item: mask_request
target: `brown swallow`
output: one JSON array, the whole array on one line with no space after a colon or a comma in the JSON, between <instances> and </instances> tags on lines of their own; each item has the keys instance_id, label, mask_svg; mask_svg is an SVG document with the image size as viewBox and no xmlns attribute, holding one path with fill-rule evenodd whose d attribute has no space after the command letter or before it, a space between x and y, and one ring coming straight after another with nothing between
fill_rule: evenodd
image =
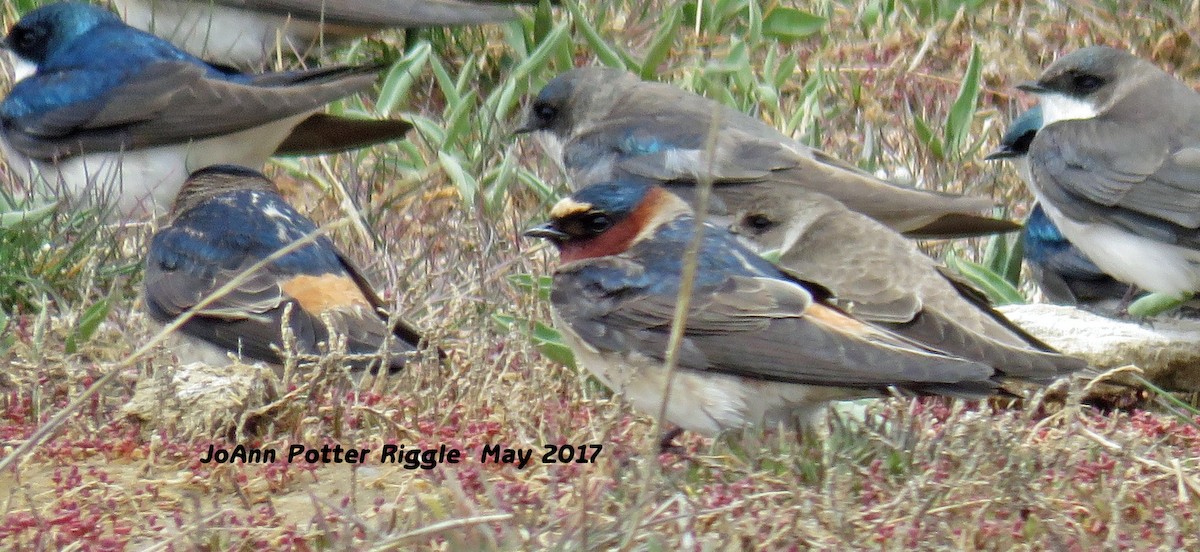
<instances>
[{"instance_id":1,"label":"brown swallow","mask_svg":"<svg viewBox=\"0 0 1200 552\"><path fill-rule=\"evenodd\" d=\"M777 251L779 268L793 277L823 286L831 292L839 306L857 318L875 323L931 348L1001 368L1008 374L1035 380L1084 368L1085 362L1056 353L1050 347L1020 329L990 307L980 293L952 276L909 241L889 228L819 193L796 193L787 203L766 192L752 197L737 216L730 230L748 239L760 251Z\"/></svg>"},{"instance_id":2,"label":"brown swallow","mask_svg":"<svg viewBox=\"0 0 1200 552\"><path fill-rule=\"evenodd\" d=\"M796 142L760 120L668 84L643 81L631 73L607 68L592 67L571 70L550 81L530 104L519 133L537 131L548 145L547 149L560 156L573 189L612 179L645 180L659 184L693 203L693 184L701 178L712 178L715 188L710 210L717 217L741 211L747 198L768 194L785 203L795 195L813 191L822 193L911 237L960 237L1012 231L1020 225L978 214L994 206L990 199L921 190L886 182L821 151Z\"/></svg>"}]
</instances>

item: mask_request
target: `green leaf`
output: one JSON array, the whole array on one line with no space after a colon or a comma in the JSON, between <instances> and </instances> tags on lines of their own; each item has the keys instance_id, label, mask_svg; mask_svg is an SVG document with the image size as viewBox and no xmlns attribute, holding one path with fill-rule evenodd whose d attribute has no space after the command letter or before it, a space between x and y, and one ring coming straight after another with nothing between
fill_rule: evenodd
<instances>
[{"instance_id":1,"label":"green leaf","mask_svg":"<svg viewBox=\"0 0 1200 552\"><path fill-rule=\"evenodd\" d=\"M1018 286L1023 255L1023 242L1018 234L1005 234L992 236L985 249L983 265L990 271L1000 275L1014 286Z\"/></svg>"},{"instance_id":2,"label":"green leaf","mask_svg":"<svg viewBox=\"0 0 1200 552\"><path fill-rule=\"evenodd\" d=\"M65 344L66 352L72 354L78 352L78 346L90 339L107 316L110 310L111 302L107 297L92 305L81 314L75 329L67 338Z\"/></svg>"},{"instance_id":3,"label":"green leaf","mask_svg":"<svg viewBox=\"0 0 1200 552\"><path fill-rule=\"evenodd\" d=\"M1130 315L1138 318L1154 316L1176 309L1191 299L1194 295L1190 294L1181 297L1170 294L1160 293L1152 293L1133 301L1127 310Z\"/></svg>"},{"instance_id":4,"label":"green leaf","mask_svg":"<svg viewBox=\"0 0 1200 552\"><path fill-rule=\"evenodd\" d=\"M536 276L529 274L512 274L507 277L510 284L514 286L517 290L527 293L537 293L539 297L545 300L549 300L553 284L553 280L552 276Z\"/></svg>"},{"instance_id":5,"label":"green leaf","mask_svg":"<svg viewBox=\"0 0 1200 552\"><path fill-rule=\"evenodd\" d=\"M9 211L0 213L0 228L8 229L23 225L32 225L47 219L54 213L57 203L53 202L51 203L26 209Z\"/></svg>"},{"instance_id":6,"label":"green leaf","mask_svg":"<svg viewBox=\"0 0 1200 552\"><path fill-rule=\"evenodd\" d=\"M953 253L946 255L946 265L963 276L971 284L985 294L994 305L1022 304L1026 302L1018 290L1004 278L980 264L961 258Z\"/></svg>"},{"instance_id":7,"label":"green leaf","mask_svg":"<svg viewBox=\"0 0 1200 552\"><path fill-rule=\"evenodd\" d=\"M565 3L578 29L583 33L584 37L599 60L606 66L621 69L627 69L627 65L622 56L615 48L607 43L585 15L580 12L577 2L570 1Z\"/></svg>"},{"instance_id":8,"label":"green leaf","mask_svg":"<svg viewBox=\"0 0 1200 552\"><path fill-rule=\"evenodd\" d=\"M7 330L10 322L10 316L2 309L0 309L0 353L3 353L10 349L15 342L15 335L11 332Z\"/></svg>"},{"instance_id":9,"label":"green leaf","mask_svg":"<svg viewBox=\"0 0 1200 552\"><path fill-rule=\"evenodd\" d=\"M428 62L432 49L430 42L422 41L412 47L406 55L394 64L386 76L376 104L376 111L383 116L388 116L402 106L409 90Z\"/></svg>"},{"instance_id":10,"label":"green leaf","mask_svg":"<svg viewBox=\"0 0 1200 552\"><path fill-rule=\"evenodd\" d=\"M573 368L576 367L575 357L572 350L562 340L561 333L553 328L537 321L534 331L531 336L541 351L547 358Z\"/></svg>"},{"instance_id":11,"label":"green leaf","mask_svg":"<svg viewBox=\"0 0 1200 552\"><path fill-rule=\"evenodd\" d=\"M478 181L464 170L458 158L454 154L439 151L438 156L441 166L458 190L463 200L465 205L474 205L479 188Z\"/></svg>"},{"instance_id":12,"label":"green leaf","mask_svg":"<svg viewBox=\"0 0 1200 552\"><path fill-rule=\"evenodd\" d=\"M925 121L922 117L914 113L912 118L914 125L914 130L919 141L927 147L932 155L937 159L944 159L944 154L943 143L935 134L932 129Z\"/></svg>"},{"instance_id":13,"label":"green leaf","mask_svg":"<svg viewBox=\"0 0 1200 552\"><path fill-rule=\"evenodd\" d=\"M981 88L981 77L982 63L979 47L977 43L973 48L967 67L966 73L957 96L947 116L944 128L944 145L947 152L957 155L961 153L962 147L969 133Z\"/></svg>"},{"instance_id":14,"label":"green leaf","mask_svg":"<svg viewBox=\"0 0 1200 552\"><path fill-rule=\"evenodd\" d=\"M683 11L681 7L671 8L667 19L657 32L641 64L640 77L647 80L653 79L657 72L657 68L664 60L670 51L676 37L677 31L682 21Z\"/></svg>"},{"instance_id":15,"label":"green leaf","mask_svg":"<svg viewBox=\"0 0 1200 552\"><path fill-rule=\"evenodd\" d=\"M540 322L532 323L533 329L529 331L530 321L509 315L496 313L492 315L492 319L503 329L509 331L517 331L529 337L542 354L551 360L573 368L577 366L572 350L562 340L560 332Z\"/></svg>"},{"instance_id":16,"label":"green leaf","mask_svg":"<svg viewBox=\"0 0 1200 552\"><path fill-rule=\"evenodd\" d=\"M820 31L826 22L825 18L793 8L777 7L767 14L763 22L763 35L782 41L790 41L800 39L814 34Z\"/></svg>"}]
</instances>

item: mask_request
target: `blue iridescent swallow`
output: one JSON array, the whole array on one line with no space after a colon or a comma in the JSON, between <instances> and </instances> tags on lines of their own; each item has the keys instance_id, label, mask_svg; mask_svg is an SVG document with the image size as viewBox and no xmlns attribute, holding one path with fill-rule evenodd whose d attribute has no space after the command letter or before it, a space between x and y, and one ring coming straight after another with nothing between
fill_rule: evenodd
<instances>
[{"instance_id":1,"label":"blue iridescent swallow","mask_svg":"<svg viewBox=\"0 0 1200 552\"><path fill-rule=\"evenodd\" d=\"M316 355L328 350L331 335L344 336L350 367L375 369L385 365L391 372L402 368L421 343L421 334L402 320L391 325L382 300L356 268L327 237L319 237L253 270L240 284L201 307L178 330L193 342L193 351L179 351L186 359L211 361L232 355L278 364L287 350L302 355ZM197 171L186 181L172 209L170 222L152 237L146 260L144 299L149 314L158 321L167 324L197 306L261 261L317 231L317 226L280 197L273 183L255 170L233 166L214 166ZM293 337L292 343L285 339L285 331Z\"/></svg>"},{"instance_id":2,"label":"blue iridescent swallow","mask_svg":"<svg viewBox=\"0 0 1200 552\"><path fill-rule=\"evenodd\" d=\"M1008 358L969 359L923 344L885 326L864 321L842 310L824 286L793 278L744 246L728 231L706 224L675 380L666 407L666 420L688 430L710 435L750 425L804 427L828 401L877 396L892 387L920 394L939 394L976 398L997 392L999 382L1006 378L1045 383L1085 365L1062 356L1062 365L1023 365L1009 373ZM662 365L680 286L683 258L696 223L686 202L660 187L630 181L587 186L553 207L550 222L526 231L526 235L550 240L558 249L561 263L555 272L551 299L554 321L581 364L643 412L657 413L663 402L667 373Z\"/></svg>"},{"instance_id":3,"label":"blue iridescent swallow","mask_svg":"<svg viewBox=\"0 0 1200 552\"><path fill-rule=\"evenodd\" d=\"M402 121L360 120L317 114L326 103L371 87L379 67L335 67L282 73L244 74L205 63L159 38L125 25L114 14L93 5L66 2L51 4L29 12L10 29L2 44L16 58L16 83L0 105L0 146L17 176L67 198L112 204L118 217L133 218L165 211L188 174L205 166L226 163L259 168L271 155L308 154L341 150L401 137L410 125Z\"/></svg>"},{"instance_id":4,"label":"blue iridescent swallow","mask_svg":"<svg viewBox=\"0 0 1200 552\"><path fill-rule=\"evenodd\" d=\"M1077 247L1065 237L1039 204L1035 204L1026 221L1022 235L1023 255L1030 269L1031 275L1049 302L1115 311L1131 298L1129 285L1118 281L1103 271ZM1006 160L1012 162L1026 183L1030 179L1029 148L1043 124L1042 107L1035 106L1013 120L1001 140L1000 146L984 159L991 160Z\"/></svg>"}]
</instances>

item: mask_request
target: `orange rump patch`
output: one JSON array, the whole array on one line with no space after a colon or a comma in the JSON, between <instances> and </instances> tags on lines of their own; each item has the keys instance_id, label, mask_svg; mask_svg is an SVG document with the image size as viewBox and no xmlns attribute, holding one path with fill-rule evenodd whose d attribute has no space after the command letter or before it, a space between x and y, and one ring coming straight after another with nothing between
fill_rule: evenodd
<instances>
[{"instance_id":1,"label":"orange rump patch","mask_svg":"<svg viewBox=\"0 0 1200 552\"><path fill-rule=\"evenodd\" d=\"M834 309L818 304L813 304L805 311L805 315L814 321L852 335L864 335L872 332L873 330L870 326Z\"/></svg>"},{"instance_id":2,"label":"orange rump patch","mask_svg":"<svg viewBox=\"0 0 1200 552\"><path fill-rule=\"evenodd\" d=\"M343 275L325 274L320 276L300 275L285 282L280 286L286 294L298 302L305 311L319 314L331 309L341 309L360 306L370 309L370 304L353 279Z\"/></svg>"}]
</instances>

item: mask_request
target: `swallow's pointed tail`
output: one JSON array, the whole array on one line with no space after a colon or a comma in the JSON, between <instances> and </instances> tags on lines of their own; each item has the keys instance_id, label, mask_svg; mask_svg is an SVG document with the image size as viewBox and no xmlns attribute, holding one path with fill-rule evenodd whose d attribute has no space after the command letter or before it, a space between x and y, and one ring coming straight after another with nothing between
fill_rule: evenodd
<instances>
[{"instance_id":1,"label":"swallow's pointed tail","mask_svg":"<svg viewBox=\"0 0 1200 552\"><path fill-rule=\"evenodd\" d=\"M926 309L910 322L890 326L898 333L934 349L992 366L1000 377L1027 381L1040 384L1048 384L1061 377L1088 367L1085 361L1049 350L1039 350L1008 345L976 333L935 312Z\"/></svg>"},{"instance_id":2,"label":"swallow's pointed tail","mask_svg":"<svg viewBox=\"0 0 1200 552\"><path fill-rule=\"evenodd\" d=\"M350 118L326 114L314 114L295 127L291 133L277 149L275 155L287 156L292 155L314 155L344 151L401 139L413 126L405 120L382 120Z\"/></svg>"},{"instance_id":3,"label":"swallow's pointed tail","mask_svg":"<svg viewBox=\"0 0 1200 552\"><path fill-rule=\"evenodd\" d=\"M905 236L912 238L929 239L941 239L975 237L1016 231L1022 228L1017 222L980 215L957 213L947 213L929 222L903 232Z\"/></svg>"}]
</instances>

